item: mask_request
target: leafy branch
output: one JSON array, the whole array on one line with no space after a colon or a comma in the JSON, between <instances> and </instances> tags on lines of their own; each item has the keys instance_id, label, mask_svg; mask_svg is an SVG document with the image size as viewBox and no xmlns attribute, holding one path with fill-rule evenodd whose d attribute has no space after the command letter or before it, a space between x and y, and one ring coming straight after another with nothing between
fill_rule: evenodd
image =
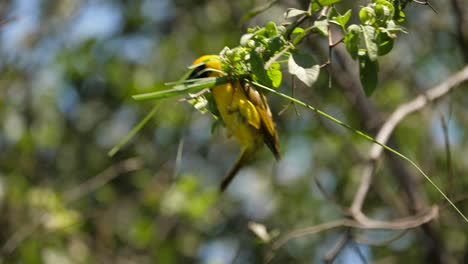
<instances>
[{"instance_id":1,"label":"leafy branch","mask_svg":"<svg viewBox=\"0 0 468 264\"><path fill-rule=\"evenodd\" d=\"M354 59L359 60L360 74L361 83L367 96L371 95L377 86L378 78L378 57L388 54L392 49L397 34L404 31L398 24L404 20L405 16L403 10L407 3L403 1L375 0L360 9L359 16L361 23L348 25L351 15L351 9L341 15L333 5L340 0L312 0L307 10L289 9L285 14L286 19L296 18L289 25L285 26L270 22L263 27L250 28L247 33L241 37L239 46L232 48L225 47L220 53L223 69L227 76L220 77L202 78L192 80L185 80L167 84L170 89L150 93L135 95L134 100L140 100L159 99L198 92L205 89L236 80L250 83L263 90L270 92L307 108L344 127L363 138L389 151L405 160L418 170L426 179L450 204L467 223L468 219L447 196L415 162L382 142L318 109L295 98L286 95L276 90L282 83L281 63L287 62L288 72L308 86L312 86L316 81L320 73L321 68L319 64L315 63L312 57L299 49L298 45L311 33L316 33L326 37L331 37L329 28L331 24L339 25L344 35L343 40L349 54ZM206 112L205 107L211 99L203 94L195 97L201 99L192 102L199 111ZM301 27L302 22L311 19L311 25L307 27ZM143 121L132 133L136 132L147 121ZM119 142L120 146L126 142ZM118 147L112 151L117 151Z\"/></svg>"}]
</instances>

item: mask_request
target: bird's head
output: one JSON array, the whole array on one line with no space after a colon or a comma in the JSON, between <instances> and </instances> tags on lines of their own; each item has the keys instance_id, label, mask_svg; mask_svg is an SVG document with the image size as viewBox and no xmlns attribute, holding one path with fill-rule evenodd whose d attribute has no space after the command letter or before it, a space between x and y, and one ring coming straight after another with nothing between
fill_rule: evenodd
<instances>
[{"instance_id":1,"label":"bird's head","mask_svg":"<svg viewBox=\"0 0 468 264\"><path fill-rule=\"evenodd\" d=\"M196 59L192 64L194 68L188 79L192 79L208 77L216 77L224 75L222 69L220 57L217 55L205 55Z\"/></svg>"}]
</instances>

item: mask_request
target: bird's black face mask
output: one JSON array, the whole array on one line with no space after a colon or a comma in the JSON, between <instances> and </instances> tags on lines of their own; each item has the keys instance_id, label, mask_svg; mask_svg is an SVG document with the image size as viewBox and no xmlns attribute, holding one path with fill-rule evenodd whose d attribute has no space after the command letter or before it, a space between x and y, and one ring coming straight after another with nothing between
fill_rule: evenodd
<instances>
[{"instance_id":1,"label":"bird's black face mask","mask_svg":"<svg viewBox=\"0 0 468 264\"><path fill-rule=\"evenodd\" d=\"M204 70L206 69L206 65L204 63L194 68L190 74L187 79L193 79L209 77L208 75L208 71Z\"/></svg>"}]
</instances>

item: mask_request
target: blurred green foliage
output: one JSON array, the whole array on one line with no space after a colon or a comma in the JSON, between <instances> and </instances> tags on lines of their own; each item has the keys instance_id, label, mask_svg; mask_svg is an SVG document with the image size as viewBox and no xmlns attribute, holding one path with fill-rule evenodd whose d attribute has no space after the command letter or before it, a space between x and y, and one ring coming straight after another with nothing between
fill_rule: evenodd
<instances>
[{"instance_id":1,"label":"blurred green foliage","mask_svg":"<svg viewBox=\"0 0 468 264\"><path fill-rule=\"evenodd\" d=\"M281 115L276 115L288 102L269 95L281 139L283 158L276 164L265 149L249 166L242 170L226 194L220 198L216 192L219 181L233 161L238 150L234 140L227 140L223 130L216 130L211 135L211 117L197 112L188 104L172 99L161 101L154 117L115 157L109 158L106 153L135 126L154 106L153 102L134 102L131 95L165 89L164 83L179 79L193 59L203 54L219 53L225 46L236 47L248 27L263 26L269 21L284 22L282 15L288 8L305 9L310 1L280 1L242 26L240 22L245 14L265 1L244 0L234 1L137 0L133 1L11 0L0 3L0 18L7 21L0 29L0 263L263 263L272 246L264 243L247 227L250 221L261 223L270 232L283 234L293 228L325 223L344 216L339 206L322 194L315 181L340 205L349 205L358 185L369 144L309 111L291 106ZM408 4L404 26L407 33L393 42L393 51L379 60L379 86L370 99L386 116L397 106L441 82L464 65L463 48L454 34L453 11L449 5L436 5L438 14L423 6ZM468 185L467 139L468 97L461 87L447 98L408 118L396 129L393 143L400 151L420 164L457 203L462 211L467 212L466 192ZM356 103L347 100L337 81L329 90L327 71L322 70L312 88L298 83L293 95L358 128L363 128L366 121L356 111ZM364 209L373 218L390 219L409 214L401 186L388 166L388 160L382 160ZM402 263L426 263L428 253L421 227L405 233L401 238L382 246L357 245L369 262ZM291 241L275 252L272 263L317 263L346 230L337 228ZM442 207L435 229L450 264L467 260L468 237L465 225L452 210ZM327 40L319 36L311 36L300 45L307 47L318 64L328 60ZM451 148L452 178L449 174L440 115L447 116ZM428 205L443 202L437 192L422 179L416 179ZM360 263L359 253L348 244L335 263ZM352 232L377 241L394 236L399 232L367 231ZM343 0L336 8L342 14L361 3ZM278 89L287 94L292 85L287 71L283 70L283 85ZM346 67L359 78L357 62L349 61ZM359 24L359 15L352 13L350 21Z\"/></svg>"}]
</instances>

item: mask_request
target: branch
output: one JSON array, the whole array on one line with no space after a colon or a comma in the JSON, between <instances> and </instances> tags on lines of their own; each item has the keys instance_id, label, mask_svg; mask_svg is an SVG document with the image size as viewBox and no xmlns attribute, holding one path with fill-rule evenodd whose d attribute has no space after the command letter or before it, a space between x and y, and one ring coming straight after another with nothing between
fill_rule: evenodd
<instances>
[{"instance_id":1,"label":"branch","mask_svg":"<svg viewBox=\"0 0 468 264\"><path fill-rule=\"evenodd\" d=\"M376 137L376 141L386 144L395 127L405 118L409 115L422 109L430 103L435 101L448 94L449 92L460 84L468 80L468 66L467 66L457 73L451 76L445 81L439 85L427 91L427 93L420 95L411 101L401 105L393 112L381 128ZM376 168L376 162L382 153L383 148L375 143L370 150L370 160L367 166L365 167L359 188L356 194L351 207L351 212L354 214L361 214L362 206L372 181L372 177Z\"/></svg>"},{"instance_id":2,"label":"branch","mask_svg":"<svg viewBox=\"0 0 468 264\"><path fill-rule=\"evenodd\" d=\"M414 228L426 223L438 217L438 206L434 206L427 211L427 212L410 217L406 217L390 221L386 221L374 220L366 217L362 217L358 220L348 219L340 219L321 224L299 229L292 230L288 232L273 243L272 248L273 250L277 250L292 239L305 236L340 227L346 227L371 230L404 230Z\"/></svg>"},{"instance_id":3,"label":"branch","mask_svg":"<svg viewBox=\"0 0 468 264\"><path fill-rule=\"evenodd\" d=\"M466 48L468 44L468 35L467 31L464 30L468 24L467 22L468 20L468 16L466 16L466 12L463 10L465 9L462 5L460 0L452 0L451 2L454 15L453 16L455 20L456 29L457 39L459 46L464 57L465 62L468 63L468 51Z\"/></svg>"},{"instance_id":4,"label":"branch","mask_svg":"<svg viewBox=\"0 0 468 264\"><path fill-rule=\"evenodd\" d=\"M69 203L75 201L88 194L92 192L106 184L118 176L129 172L134 171L141 169L143 165L143 161L139 158L131 158L112 165L102 172L90 179L84 182L70 190L65 192L63 196L65 201Z\"/></svg>"},{"instance_id":5,"label":"branch","mask_svg":"<svg viewBox=\"0 0 468 264\"><path fill-rule=\"evenodd\" d=\"M446 157L447 175L447 193L450 197L451 196L453 188L453 174L454 176L453 167L451 153L451 149L449 135L448 121L447 120L443 114L442 113L440 119L444 137L445 153Z\"/></svg>"},{"instance_id":6,"label":"branch","mask_svg":"<svg viewBox=\"0 0 468 264\"><path fill-rule=\"evenodd\" d=\"M335 244L323 257L323 261L327 264L329 263L332 264L336 258L350 240L351 236L350 229L348 228L345 233Z\"/></svg>"},{"instance_id":7,"label":"branch","mask_svg":"<svg viewBox=\"0 0 468 264\"><path fill-rule=\"evenodd\" d=\"M355 63L350 60L348 55L343 47L338 46L335 50L334 57L336 67L332 72L335 83L355 109L361 122L367 131L373 135L377 133L384 121L379 110L364 94L360 84L359 80L356 76L355 67ZM393 175L402 188L402 197L405 202L404 204L412 215L427 207L426 195L417 182L416 177L413 171L407 169L405 162L391 154L383 152L388 159L389 167ZM448 255L448 253L435 227L429 223L421 225L421 235L419 239L427 259L435 263L445 263ZM322 51L325 56L326 51L314 42L309 42L311 47ZM397 146L391 136L387 144Z\"/></svg>"},{"instance_id":8,"label":"branch","mask_svg":"<svg viewBox=\"0 0 468 264\"><path fill-rule=\"evenodd\" d=\"M387 246L392 243L402 238L408 231L408 229L402 231L396 235L392 237L387 238L379 241L371 240L362 236L360 237L354 237L354 241L358 242L357 243L369 245L374 246Z\"/></svg>"}]
</instances>

